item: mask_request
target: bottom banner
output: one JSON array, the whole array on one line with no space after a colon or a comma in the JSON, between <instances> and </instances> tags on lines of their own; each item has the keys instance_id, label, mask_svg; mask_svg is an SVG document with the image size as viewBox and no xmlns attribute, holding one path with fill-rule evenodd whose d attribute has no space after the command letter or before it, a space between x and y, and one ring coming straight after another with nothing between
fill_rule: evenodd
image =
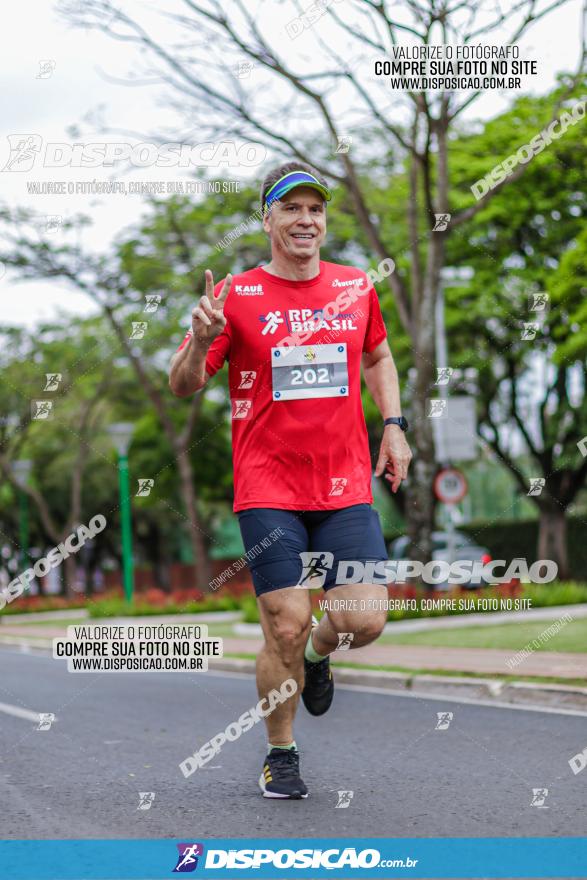
<instances>
[{"instance_id":1,"label":"bottom banner","mask_svg":"<svg viewBox=\"0 0 587 880\"><path fill-rule=\"evenodd\" d=\"M183 873L208 878L295 878L396 878L492 878L587 878L587 838L454 838L432 839L411 838L321 839L233 839L201 840L196 837L192 840L25 840L0 842L0 877L4 880L158 880Z\"/></svg>"}]
</instances>

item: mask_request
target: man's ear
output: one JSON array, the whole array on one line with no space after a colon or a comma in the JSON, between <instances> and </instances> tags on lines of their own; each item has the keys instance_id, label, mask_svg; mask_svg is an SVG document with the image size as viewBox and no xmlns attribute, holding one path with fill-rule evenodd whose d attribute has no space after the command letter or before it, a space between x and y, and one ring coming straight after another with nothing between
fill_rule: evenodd
<instances>
[{"instance_id":1,"label":"man's ear","mask_svg":"<svg viewBox=\"0 0 587 880\"><path fill-rule=\"evenodd\" d=\"M270 212L265 212L263 216L263 229L268 235L270 232Z\"/></svg>"}]
</instances>

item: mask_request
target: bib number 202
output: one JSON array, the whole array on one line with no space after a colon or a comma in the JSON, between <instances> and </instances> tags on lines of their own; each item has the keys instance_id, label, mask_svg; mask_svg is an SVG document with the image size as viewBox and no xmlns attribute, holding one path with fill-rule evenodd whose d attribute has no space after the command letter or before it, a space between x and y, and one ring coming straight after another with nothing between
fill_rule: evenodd
<instances>
[{"instance_id":1,"label":"bib number 202","mask_svg":"<svg viewBox=\"0 0 587 880\"><path fill-rule=\"evenodd\" d=\"M291 384L295 385L328 383L329 379L328 367L320 367L316 369L312 368L300 369L293 369L291 375Z\"/></svg>"},{"instance_id":2,"label":"bib number 202","mask_svg":"<svg viewBox=\"0 0 587 880\"><path fill-rule=\"evenodd\" d=\"M335 397L349 397L349 381L346 343L328 343L285 348L275 347L271 349L272 385L273 401L283 401Z\"/></svg>"}]
</instances>

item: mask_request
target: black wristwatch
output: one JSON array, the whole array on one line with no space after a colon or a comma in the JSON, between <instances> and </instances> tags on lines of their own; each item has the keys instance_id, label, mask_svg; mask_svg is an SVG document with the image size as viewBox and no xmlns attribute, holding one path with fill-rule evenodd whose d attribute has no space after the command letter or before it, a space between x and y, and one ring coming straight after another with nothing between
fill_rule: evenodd
<instances>
[{"instance_id":1,"label":"black wristwatch","mask_svg":"<svg viewBox=\"0 0 587 880\"><path fill-rule=\"evenodd\" d=\"M384 426L393 425L398 425L403 432L407 431L409 426L407 419L403 416L398 417L391 417L384 420Z\"/></svg>"}]
</instances>

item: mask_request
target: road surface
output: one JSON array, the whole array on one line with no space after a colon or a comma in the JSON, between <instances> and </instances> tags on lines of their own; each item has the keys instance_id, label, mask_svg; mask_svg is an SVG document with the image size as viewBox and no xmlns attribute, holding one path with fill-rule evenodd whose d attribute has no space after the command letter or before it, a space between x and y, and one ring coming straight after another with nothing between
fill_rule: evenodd
<instances>
[{"instance_id":1,"label":"road surface","mask_svg":"<svg viewBox=\"0 0 587 880\"><path fill-rule=\"evenodd\" d=\"M262 799L257 784L266 743L261 723L226 745L212 761L186 780L177 765L258 701L251 677L216 673L69 674L63 660L6 650L0 650L0 724L2 747L0 758L0 796L3 839L116 838L313 837L584 836L587 770L574 776L567 761L587 746L586 717L474 705L339 688L331 711L321 718L312 718L301 707L295 736L302 755L302 772L311 794L306 801L280 802ZM55 713L56 720L47 731L37 730L36 713ZM436 730L437 712L453 712L448 729ZM155 793L149 810L138 810L139 792ZM549 789L542 806L531 806L534 789ZM353 793L348 808L337 808L339 790Z\"/></svg>"}]
</instances>

